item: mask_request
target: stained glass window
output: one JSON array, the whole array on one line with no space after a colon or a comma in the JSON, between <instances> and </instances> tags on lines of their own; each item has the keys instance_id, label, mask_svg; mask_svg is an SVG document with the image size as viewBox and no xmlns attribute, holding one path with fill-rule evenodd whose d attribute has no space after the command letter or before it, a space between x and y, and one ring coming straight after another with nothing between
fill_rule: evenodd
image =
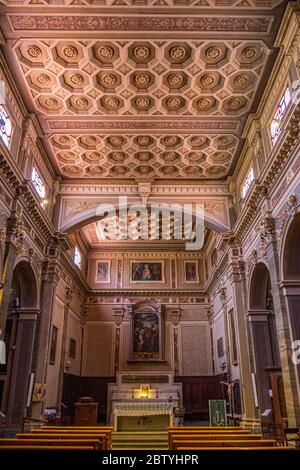
<instances>
[{"instance_id":1,"label":"stained glass window","mask_svg":"<svg viewBox=\"0 0 300 470\"><path fill-rule=\"evenodd\" d=\"M244 181L242 188L242 198L245 198L246 194L247 194L254 179L254 175L253 168L251 168Z\"/></svg>"},{"instance_id":2,"label":"stained glass window","mask_svg":"<svg viewBox=\"0 0 300 470\"><path fill-rule=\"evenodd\" d=\"M289 104L291 100L291 94L289 88L287 88L285 92L280 101L270 126L271 136L273 145L275 144L278 138L281 133L281 129L280 125L283 119Z\"/></svg>"},{"instance_id":3,"label":"stained glass window","mask_svg":"<svg viewBox=\"0 0 300 470\"><path fill-rule=\"evenodd\" d=\"M36 168L35 169L34 165L32 169L31 180L35 189L42 200L46 199L45 198L46 193L46 189L44 184Z\"/></svg>"},{"instance_id":4,"label":"stained glass window","mask_svg":"<svg viewBox=\"0 0 300 470\"><path fill-rule=\"evenodd\" d=\"M10 146L12 131L12 124L10 119L3 105L1 103L0 105L0 136L7 147L11 147Z\"/></svg>"},{"instance_id":5,"label":"stained glass window","mask_svg":"<svg viewBox=\"0 0 300 470\"><path fill-rule=\"evenodd\" d=\"M81 267L81 263L82 259L81 253L77 246L75 247L74 258L74 262L79 268Z\"/></svg>"}]
</instances>

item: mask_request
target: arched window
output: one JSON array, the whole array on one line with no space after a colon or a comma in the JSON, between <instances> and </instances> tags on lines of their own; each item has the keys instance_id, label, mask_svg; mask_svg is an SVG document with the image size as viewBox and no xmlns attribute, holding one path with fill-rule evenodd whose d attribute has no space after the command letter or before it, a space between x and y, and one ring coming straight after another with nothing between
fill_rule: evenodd
<instances>
[{"instance_id":1,"label":"arched window","mask_svg":"<svg viewBox=\"0 0 300 470\"><path fill-rule=\"evenodd\" d=\"M82 256L80 251L78 247L76 245L74 253L74 263L80 268L81 268Z\"/></svg>"},{"instance_id":2,"label":"arched window","mask_svg":"<svg viewBox=\"0 0 300 470\"><path fill-rule=\"evenodd\" d=\"M279 103L271 123L270 127L272 143L274 146L282 130L280 126L286 113L287 108L291 101L291 94L289 88L290 87L287 87L284 94L281 99Z\"/></svg>"},{"instance_id":3,"label":"arched window","mask_svg":"<svg viewBox=\"0 0 300 470\"><path fill-rule=\"evenodd\" d=\"M31 180L33 185L35 189L42 201L42 206L45 199L46 193L46 188L40 175L35 166L34 165L32 169Z\"/></svg>"},{"instance_id":4,"label":"arched window","mask_svg":"<svg viewBox=\"0 0 300 470\"><path fill-rule=\"evenodd\" d=\"M3 141L8 148L10 147L12 132L12 123L7 113L3 104L0 104L0 136Z\"/></svg>"}]
</instances>

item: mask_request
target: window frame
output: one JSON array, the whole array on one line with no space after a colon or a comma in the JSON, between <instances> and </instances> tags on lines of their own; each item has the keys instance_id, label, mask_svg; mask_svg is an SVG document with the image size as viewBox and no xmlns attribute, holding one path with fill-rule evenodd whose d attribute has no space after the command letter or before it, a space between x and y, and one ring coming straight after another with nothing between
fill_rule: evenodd
<instances>
[{"instance_id":1,"label":"window frame","mask_svg":"<svg viewBox=\"0 0 300 470\"><path fill-rule=\"evenodd\" d=\"M35 191L39 198L40 198L42 207L43 207L45 201L47 196L47 188L43 178L42 177L39 170L38 171L37 165L33 164L31 169L30 180L35 190ZM33 180L33 175L34 171L36 174L39 181L40 179L40 183L43 187L44 191L44 195L42 196L39 192L38 187L38 183L36 184L34 178Z\"/></svg>"},{"instance_id":2,"label":"window frame","mask_svg":"<svg viewBox=\"0 0 300 470\"><path fill-rule=\"evenodd\" d=\"M268 129L269 127L269 132L271 143L272 149L276 145L282 133L282 125L287 115L289 109L292 102L292 93L288 82L283 93L277 103L275 112L274 112L269 124ZM278 113L278 115L276 131L278 131L273 137L272 133L272 127L273 123L276 123L276 117ZM287 102L286 98L287 93L289 98ZM284 108L281 112L281 106L284 106Z\"/></svg>"},{"instance_id":3,"label":"window frame","mask_svg":"<svg viewBox=\"0 0 300 470\"><path fill-rule=\"evenodd\" d=\"M3 127L5 127L6 124L4 124L4 126L0 126L0 137L4 145L10 150L11 148L12 140L14 132L14 122L11 118L10 113L7 106L6 107L5 103L0 103L0 114L4 112L5 114L6 115L11 127L11 131L10 136L7 136L8 140L8 144L7 145L5 141L2 136L3 135L4 135L1 129ZM1 106L3 109L3 111L1 111ZM7 135L6 132L5 135Z\"/></svg>"}]
</instances>

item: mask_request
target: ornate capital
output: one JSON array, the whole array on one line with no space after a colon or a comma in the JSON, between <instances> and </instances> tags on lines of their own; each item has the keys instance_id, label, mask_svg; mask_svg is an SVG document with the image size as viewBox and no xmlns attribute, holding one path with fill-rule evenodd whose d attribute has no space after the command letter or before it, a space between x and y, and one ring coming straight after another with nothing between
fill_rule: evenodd
<instances>
[{"instance_id":1,"label":"ornate capital","mask_svg":"<svg viewBox=\"0 0 300 470\"><path fill-rule=\"evenodd\" d=\"M265 247L269 245L271 243L275 241L276 230L275 225L275 219L271 217L264 217L261 221L259 231L261 245Z\"/></svg>"},{"instance_id":2,"label":"ornate capital","mask_svg":"<svg viewBox=\"0 0 300 470\"><path fill-rule=\"evenodd\" d=\"M170 308L168 312L169 312L169 314L171 321L174 326L178 326L181 316L181 308Z\"/></svg>"},{"instance_id":3,"label":"ornate capital","mask_svg":"<svg viewBox=\"0 0 300 470\"><path fill-rule=\"evenodd\" d=\"M65 304L68 308L72 300L74 291L72 288L73 287L66 287L65 290Z\"/></svg>"},{"instance_id":4,"label":"ornate capital","mask_svg":"<svg viewBox=\"0 0 300 470\"><path fill-rule=\"evenodd\" d=\"M152 186L151 188L152 180L148 180L150 181L138 181L138 191L141 198L143 204L147 204L148 197L149 197L152 191Z\"/></svg>"},{"instance_id":5,"label":"ornate capital","mask_svg":"<svg viewBox=\"0 0 300 470\"><path fill-rule=\"evenodd\" d=\"M120 327L121 323L122 324L124 317L124 308L122 307L115 307L114 309L113 307L114 313L113 315L115 323L117 327Z\"/></svg>"},{"instance_id":6,"label":"ornate capital","mask_svg":"<svg viewBox=\"0 0 300 470\"><path fill-rule=\"evenodd\" d=\"M88 314L88 312L87 308L85 304L82 304L81 307L80 311L81 319L81 325L83 326L86 322Z\"/></svg>"},{"instance_id":7,"label":"ornate capital","mask_svg":"<svg viewBox=\"0 0 300 470\"><path fill-rule=\"evenodd\" d=\"M227 301L227 292L226 288L222 287L223 288L220 288L218 293L220 298L221 303L223 307L226 305Z\"/></svg>"}]
</instances>

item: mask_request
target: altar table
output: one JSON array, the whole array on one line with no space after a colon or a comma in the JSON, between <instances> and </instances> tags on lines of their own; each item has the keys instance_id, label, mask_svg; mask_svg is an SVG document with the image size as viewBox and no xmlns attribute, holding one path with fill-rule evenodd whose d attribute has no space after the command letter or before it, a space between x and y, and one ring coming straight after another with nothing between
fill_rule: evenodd
<instances>
[{"instance_id":1,"label":"altar table","mask_svg":"<svg viewBox=\"0 0 300 470\"><path fill-rule=\"evenodd\" d=\"M113 407L114 423L114 431L120 430L120 421L118 418L126 417L135 418L135 420L132 420L136 430L137 423L142 426L143 425L147 428L147 423L149 422L153 423L156 418L157 420L157 425L165 429L169 426L173 426L173 404L168 402L149 402L143 400L129 403L125 402L114 403ZM149 424L148 429L154 429L152 424ZM129 425L129 430L133 430ZM161 418L169 418L166 420ZM142 427L138 429L142 429Z\"/></svg>"}]
</instances>

